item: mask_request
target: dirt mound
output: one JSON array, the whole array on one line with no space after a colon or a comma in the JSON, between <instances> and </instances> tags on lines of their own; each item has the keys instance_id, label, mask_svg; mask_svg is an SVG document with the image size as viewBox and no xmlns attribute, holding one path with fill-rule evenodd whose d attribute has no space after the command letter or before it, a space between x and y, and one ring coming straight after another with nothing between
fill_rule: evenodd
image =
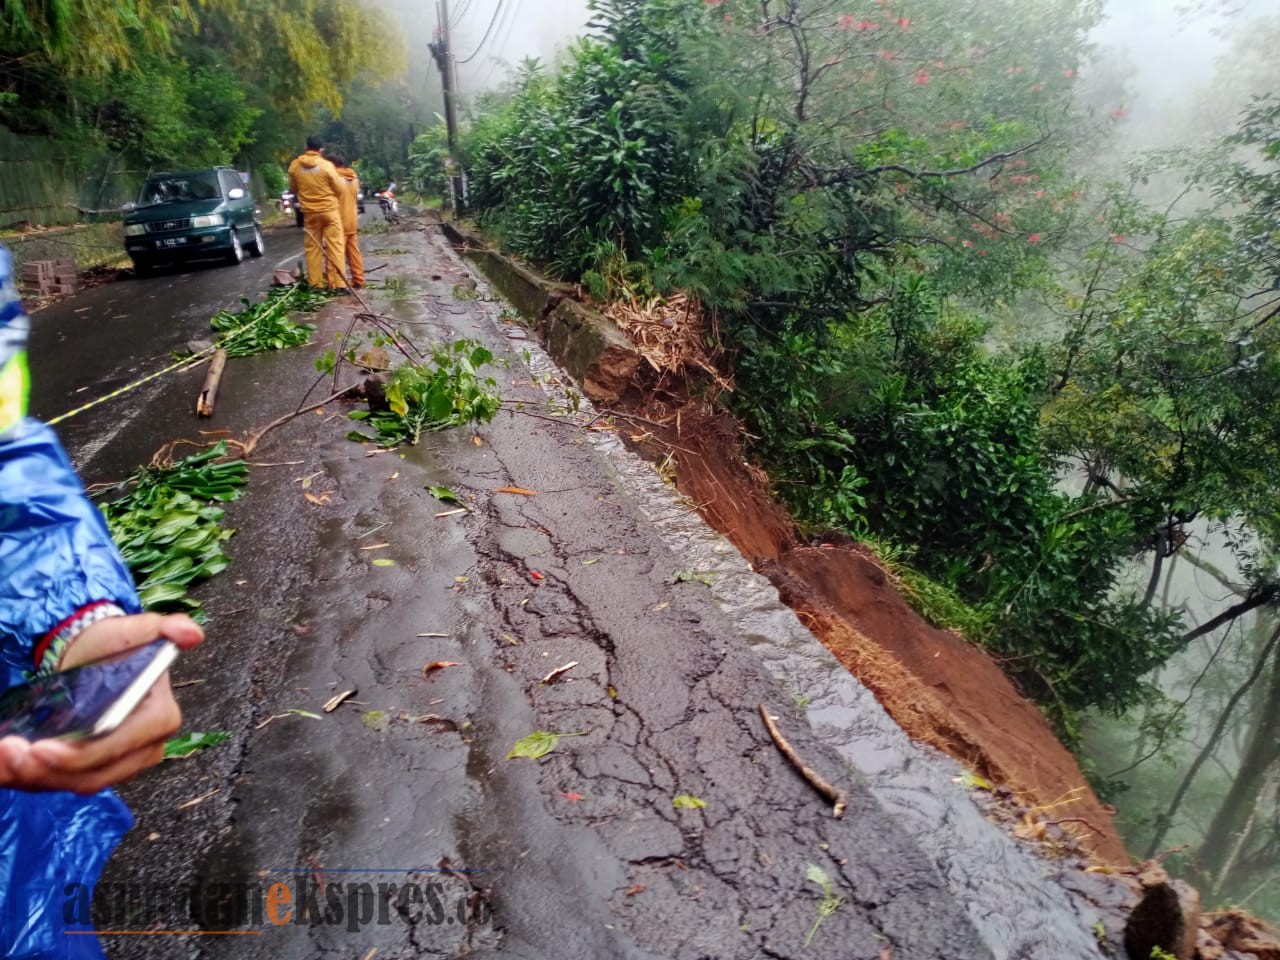
<instances>
[{"instance_id":1,"label":"dirt mound","mask_svg":"<svg viewBox=\"0 0 1280 960\"><path fill-rule=\"evenodd\" d=\"M1130 862L1109 811L1090 790L1073 755L1063 747L1035 705L1021 695L992 658L957 635L929 625L905 602L890 576L866 550L854 544L808 544L787 512L770 494L768 478L743 458L741 426L731 418L677 392L651 391L637 414L646 420L629 431L633 444L649 458L673 465L678 490L777 587L783 600L855 676L871 689L888 712L915 739L936 746L987 779L1012 789L1024 804L1078 836L1096 858L1118 864Z\"/></svg>"}]
</instances>

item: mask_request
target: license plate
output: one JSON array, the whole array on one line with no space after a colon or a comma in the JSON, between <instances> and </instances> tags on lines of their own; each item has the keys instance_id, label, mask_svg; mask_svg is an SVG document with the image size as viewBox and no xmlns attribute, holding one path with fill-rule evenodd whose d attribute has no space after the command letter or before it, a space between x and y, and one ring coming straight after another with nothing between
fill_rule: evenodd
<instances>
[{"instance_id":1,"label":"license plate","mask_svg":"<svg viewBox=\"0 0 1280 960\"><path fill-rule=\"evenodd\" d=\"M185 245L188 238L180 237L178 238L165 238L157 241L157 248L170 248Z\"/></svg>"}]
</instances>

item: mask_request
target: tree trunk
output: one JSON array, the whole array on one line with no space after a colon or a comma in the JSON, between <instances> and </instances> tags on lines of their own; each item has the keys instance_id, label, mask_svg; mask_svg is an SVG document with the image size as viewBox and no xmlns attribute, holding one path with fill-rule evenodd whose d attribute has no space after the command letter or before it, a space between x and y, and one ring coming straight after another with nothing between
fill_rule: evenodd
<instances>
[{"instance_id":1,"label":"tree trunk","mask_svg":"<svg viewBox=\"0 0 1280 960\"><path fill-rule=\"evenodd\" d=\"M1185 796L1205 762L1212 756L1225 732L1232 714L1239 703L1246 695L1261 675L1271 654L1280 640L1280 626L1278 626L1265 646L1248 678L1232 695L1219 717L1205 745L1196 757L1171 801L1168 810L1157 820L1156 831L1148 847L1146 858L1157 856Z\"/></svg>"},{"instance_id":2,"label":"tree trunk","mask_svg":"<svg viewBox=\"0 0 1280 960\"><path fill-rule=\"evenodd\" d=\"M1162 534L1156 550L1150 577L1142 602L1144 606L1150 606L1159 583L1165 557L1164 546L1164 535Z\"/></svg>"},{"instance_id":3,"label":"tree trunk","mask_svg":"<svg viewBox=\"0 0 1280 960\"><path fill-rule=\"evenodd\" d=\"M1213 818L1199 849L1200 868L1209 889L1214 895L1221 895L1226 888L1228 859L1239 843L1262 790L1270 781L1270 775L1280 762L1280 657L1275 655L1275 636L1262 652L1254 674L1258 674L1270 658L1270 678L1266 694L1255 713L1253 727L1234 780ZM1275 635L1280 636L1280 626Z\"/></svg>"}]
</instances>

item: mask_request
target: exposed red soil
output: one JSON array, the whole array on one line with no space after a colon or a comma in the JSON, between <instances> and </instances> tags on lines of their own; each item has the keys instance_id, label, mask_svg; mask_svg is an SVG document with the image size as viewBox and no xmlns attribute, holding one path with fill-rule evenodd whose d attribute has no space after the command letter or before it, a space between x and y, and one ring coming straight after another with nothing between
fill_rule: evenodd
<instances>
[{"instance_id":1,"label":"exposed red soil","mask_svg":"<svg viewBox=\"0 0 1280 960\"><path fill-rule=\"evenodd\" d=\"M635 413L646 420L627 431L641 451L653 459L672 458L676 486L778 589L783 600L852 673L875 694L884 707L913 738L943 750L995 784L1010 787L1024 804L1054 821L1065 821L1097 859L1119 865L1130 862L1109 810L1090 789L1073 755L1062 745L1037 707L1021 694L988 653L926 622L904 601L893 580L869 552L852 541L813 543L804 538L783 506L771 496L768 478L744 459L741 426L727 414L678 394L651 391Z\"/></svg>"}]
</instances>

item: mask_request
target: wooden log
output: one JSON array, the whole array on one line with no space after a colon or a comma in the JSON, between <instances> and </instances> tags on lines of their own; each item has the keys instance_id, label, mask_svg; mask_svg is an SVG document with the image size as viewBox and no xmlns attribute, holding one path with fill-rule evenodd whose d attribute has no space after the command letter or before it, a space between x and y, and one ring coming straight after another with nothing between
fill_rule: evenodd
<instances>
[{"instance_id":1,"label":"wooden log","mask_svg":"<svg viewBox=\"0 0 1280 960\"><path fill-rule=\"evenodd\" d=\"M214 354L201 391L197 398L196 411L198 416L207 417L212 416L217 396L227 359L227 354L225 350L217 349Z\"/></svg>"}]
</instances>

